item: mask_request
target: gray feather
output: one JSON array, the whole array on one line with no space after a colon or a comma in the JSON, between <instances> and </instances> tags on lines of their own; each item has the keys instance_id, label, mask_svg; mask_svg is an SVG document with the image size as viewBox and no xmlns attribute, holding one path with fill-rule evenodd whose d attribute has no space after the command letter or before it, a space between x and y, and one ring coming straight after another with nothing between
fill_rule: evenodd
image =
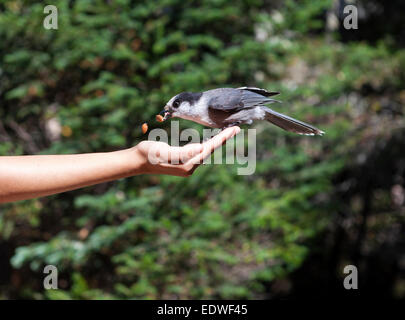
<instances>
[{"instance_id":1,"label":"gray feather","mask_svg":"<svg viewBox=\"0 0 405 320\"><path fill-rule=\"evenodd\" d=\"M208 103L209 108L212 109L224 111L235 111L243 108L242 100L242 91L231 88L218 88L220 89L215 89L204 92L209 98Z\"/></svg>"},{"instance_id":2,"label":"gray feather","mask_svg":"<svg viewBox=\"0 0 405 320\"><path fill-rule=\"evenodd\" d=\"M280 102L278 101L259 94L249 91L244 91L246 90L242 91L242 96L241 101L243 104L245 108L250 108L267 104L270 104L276 102Z\"/></svg>"},{"instance_id":3,"label":"gray feather","mask_svg":"<svg viewBox=\"0 0 405 320\"><path fill-rule=\"evenodd\" d=\"M278 92L272 92L268 91L265 89L254 87L240 87L236 89L250 91L267 97L277 95L280 93Z\"/></svg>"},{"instance_id":4,"label":"gray feather","mask_svg":"<svg viewBox=\"0 0 405 320\"><path fill-rule=\"evenodd\" d=\"M266 111L265 119L268 121L288 131L293 132L300 134L307 135L323 135L324 132L315 127L308 124L280 113L276 112L270 108L264 107L262 109Z\"/></svg>"},{"instance_id":5,"label":"gray feather","mask_svg":"<svg viewBox=\"0 0 405 320\"><path fill-rule=\"evenodd\" d=\"M247 87L242 87L237 89L229 88L222 88L218 89L210 90L205 93L208 97L212 97L208 101L208 105L210 109L220 110L230 112L234 112L238 111L242 109L251 108L280 101L278 101L267 97L272 95L279 94L274 92L269 92L263 89Z\"/></svg>"}]
</instances>

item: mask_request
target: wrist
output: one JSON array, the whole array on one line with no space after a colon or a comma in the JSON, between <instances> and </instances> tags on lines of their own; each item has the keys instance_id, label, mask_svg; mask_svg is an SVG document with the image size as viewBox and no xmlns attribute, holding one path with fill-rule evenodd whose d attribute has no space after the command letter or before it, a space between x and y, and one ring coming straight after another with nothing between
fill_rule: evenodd
<instances>
[{"instance_id":1,"label":"wrist","mask_svg":"<svg viewBox=\"0 0 405 320\"><path fill-rule=\"evenodd\" d=\"M129 166L131 173L131 175L137 175L147 173L148 162L147 159L141 151L138 145L126 150L125 150L127 155L126 160Z\"/></svg>"}]
</instances>

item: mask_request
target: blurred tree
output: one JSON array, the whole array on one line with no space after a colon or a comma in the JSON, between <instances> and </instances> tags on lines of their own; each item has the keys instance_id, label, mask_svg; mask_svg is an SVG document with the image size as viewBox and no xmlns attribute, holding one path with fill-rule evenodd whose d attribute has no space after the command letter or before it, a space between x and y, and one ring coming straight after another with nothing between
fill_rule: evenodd
<instances>
[{"instance_id":1,"label":"blurred tree","mask_svg":"<svg viewBox=\"0 0 405 320\"><path fill-rule=\"evenodd\" d=\"M403 95L405 55L401 50L393 52L384 44L373 46L363 43L343 43L323 36L325 11L332 5L330 0L271 2L257 0L161 1L54 1L59 11L59 30L45 30L42 26L44 6L36 1L5 1L0 7L0 155L38 153L71 153L113 150L130 146L141 140L140 124L151 119L175 92L198 91L221 86L255 85L281 91L284 104L275 108L289 108L289 114L318 125L328 133L322 138L296 136L265 125L256 126L258 133L257 171L253 176L236 176L236 165L203 166L189 179L158 176L145 176L101 185L46 198L5 205L0 208L0 296L7 298L93 299L112 298L263 298L298 292L300 282L293 279L299 267L320 248L331 249L316 242L327 233L335 234L335 224L344 229L342 214L356 220L364 211L362 193L378 186L367 183L368 189L358 184L369 171L364 164L376 141L384 144L397 132L403 132ZM379 199L377 212L392 210L400 226L404 226L404 202L394 205L390 200L390 188L401 191L405 180L388 178ZM44 291L42 287L42 267L47 264L58 265L61 291ZM339 264L349 258L344 256L325 268L315 269L339 279ZM359 235L359 248L349 257L356 260L356 253L362 253L364 235ZM183 120L181 128L201 126ZM366 210L369 217L376 206L374 201ZM362 174L352 173L358 165ZM350 184L355 178L357 189ZM405 296L399 288L397 296ZM380 170L380 164L371 169Z\"/></svg>"}]
</instances>

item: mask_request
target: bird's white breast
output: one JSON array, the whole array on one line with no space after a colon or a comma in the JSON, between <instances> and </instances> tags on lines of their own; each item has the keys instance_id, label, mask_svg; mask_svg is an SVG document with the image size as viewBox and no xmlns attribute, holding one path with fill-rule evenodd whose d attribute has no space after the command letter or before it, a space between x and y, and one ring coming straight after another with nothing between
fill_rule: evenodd
<instances>
[{"instance_id":1,"label":"bird's white breast","mask_svg":"<svg viewBox=\"0 0 405 320\"><path fill-rule=\"evenodd\" d=\"M208 102L206 97L202 96L200 100L195 104L189 107L189 108L188 112L184 112L180 117L184 119L193 121L210 127L214 125L213 121L210 118L208 112Z\"/></svg>"}]
</instances>

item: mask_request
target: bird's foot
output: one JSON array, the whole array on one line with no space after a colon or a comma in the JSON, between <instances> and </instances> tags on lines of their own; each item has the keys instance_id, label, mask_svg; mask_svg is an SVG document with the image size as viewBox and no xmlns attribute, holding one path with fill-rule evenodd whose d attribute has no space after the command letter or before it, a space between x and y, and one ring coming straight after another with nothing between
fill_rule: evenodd
<instances>
[{"instance_id":1,"label":"bird's foot","mask_svg":"<svg viewBox=\"0 0 405 320\"><path fill-rule=\"evenodd\" d=\"M240 121L238 121L236 122L230 123L225 125L225 126L221 128L221 131L227 128L234 126L238 126L242 124Z\"/></svg>"}]
</instances>

